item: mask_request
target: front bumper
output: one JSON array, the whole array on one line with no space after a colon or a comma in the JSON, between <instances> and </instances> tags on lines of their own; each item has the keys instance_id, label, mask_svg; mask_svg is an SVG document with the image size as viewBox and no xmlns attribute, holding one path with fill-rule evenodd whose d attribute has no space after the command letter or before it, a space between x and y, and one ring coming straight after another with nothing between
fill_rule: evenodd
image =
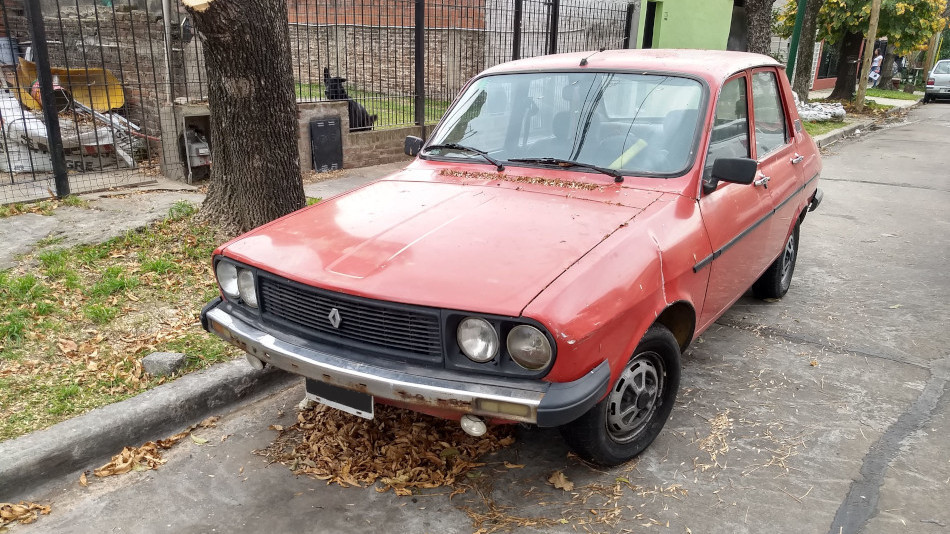
<instances>
[{"instance_id":1,"label":"front bumper","mask_svg":"<svg viewBox=\"0 0 950 534\"><path fill-rule=\"evenodd\" d=\"M206 305L201 314L201 323L204 328L262 361L287 371L344 388L409 405L530 423L545 427L559 426L574 420L595 405L606 392L610 379L610 369L606 359L578 380L565 383L553 383L537 380L475 375L396 362L382 361L369 363L340 356L309 342L287 342L226 311L221 299L217 298Z\"/></svg>"}]
</instances>

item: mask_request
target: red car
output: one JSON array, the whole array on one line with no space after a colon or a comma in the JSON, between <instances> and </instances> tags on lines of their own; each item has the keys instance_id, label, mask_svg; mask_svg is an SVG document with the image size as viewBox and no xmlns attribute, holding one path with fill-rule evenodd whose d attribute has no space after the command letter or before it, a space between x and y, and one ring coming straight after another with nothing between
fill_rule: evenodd
<instances>
[{"instance_id":1,"label":"red car","mask_svg":"<svg viewBox=\"0 0 950 534\"><path fill-rule=\"evenodd\" d=\"M822 200L817 185L821 165L816 145L802 128L782 66L767 56L731 52L684 50L624 50L556 55L510 62L487 70L468 83L427 141L409 137L405 149L418 158L400 173L278 219L218 248L213 259L221 295L202 310L203 327L246 351L252 364L269 364L307 377L308 393L326 404L370 418L376 401L459 420L469 434L485 433L487 423L521 422L560 428L569 446L585 459L609 466L635 457L655 439L671 413L679 385L681 352L749 288L759 297L780 298L790 288L802 220Z\"/></svg>"}]
</instances>

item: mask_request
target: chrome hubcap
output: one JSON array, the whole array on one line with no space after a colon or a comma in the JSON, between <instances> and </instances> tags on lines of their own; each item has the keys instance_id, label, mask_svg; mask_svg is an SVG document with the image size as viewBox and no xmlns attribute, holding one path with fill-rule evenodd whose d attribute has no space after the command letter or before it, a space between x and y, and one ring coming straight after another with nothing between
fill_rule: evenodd
<instances>
[{"instance_id":1,"label":"chrome hubcap","mask_svg":"<svg viewBox=\"0 0 950 534\"><path fill-rule=\"evenodd\" d=\"M658 406L663 386L662 360L659 355L653 352L647 352L639 355L630 362L621 375L608 397L606 408L606 424L608 432L613 439L620 442L631 441L650 422Z\"/></svg>"}]
</instances>

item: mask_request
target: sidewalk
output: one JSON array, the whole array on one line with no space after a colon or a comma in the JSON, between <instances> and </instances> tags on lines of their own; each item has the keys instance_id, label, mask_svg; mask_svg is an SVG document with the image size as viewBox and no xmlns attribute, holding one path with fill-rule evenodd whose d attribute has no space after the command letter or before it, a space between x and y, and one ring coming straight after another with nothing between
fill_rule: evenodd
<instances>
[{"instance_id":1,"label":"sidewalk","mask_svg":"<svg viewBox=\"0 0 950 534\"><path fill-rule=\"evenodd\" d=\"M875 102L882 105L892 106L898 108L910 108L917 104L923 96L923 92L917 91L913 95L919 97L917 100L907 100L868 96L866 100ZM809 92L809 99L824 99L829 97L832 93L832 89L824 89L820 90L813 90Z\"/></svg>"},{"instance_id":2,"label":"sidewalk","mask_svg":"<svg viewBox=\"0 0 950 534\"><path fill-rule=\"evenodd\" d=\"M124 401L101 407L43 430L0 443L0 502L14 502L50 480L81 470L98 467L126 446L138 446L149 440L161 439L209 416L227 412L239 405L285 388L299 377L274 369L257 371L239 359L184 376ZM51 215L23 214L0 219L0 240L8 244L0 253L0 270L14 266L17 257L34 249L43 239L62 238L58 246L99 243L164 218L172 205L182 200L197 204L205 198L195 187L160 178L156 183L145 186L79 196L89 203L88 207L58 207ZM344 171L341 177L305 185L307 197L328 198L386 176L404 167L408 161Z\"/></svg>"},{"instance_id":3,"label":"sidewalk","mask_svg":"<svg viewBox=\"0 0 950 534\"><path fill-rule=\"evenodd\" d=\"M825 147L843 138L870 128L876 121L870 118L846 118L844 124L838 129L813 137L819 148ZM912 108L920 103L920 100L907 100L876 97L866 97L866 101L872 101L879 104L893 107L886 112L889 114ZM831 89L809 91L809 100L828 98L832 92ZM918 91L913 94L922 98L923 94Z\"/></svg>"}]
</instances>

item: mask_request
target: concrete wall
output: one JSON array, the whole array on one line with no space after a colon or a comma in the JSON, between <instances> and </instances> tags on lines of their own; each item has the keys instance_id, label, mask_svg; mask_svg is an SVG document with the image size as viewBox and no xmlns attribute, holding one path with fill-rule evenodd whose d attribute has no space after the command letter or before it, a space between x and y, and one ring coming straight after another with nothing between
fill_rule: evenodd
<instances>
[{"instance_id":1,"label":"concrete wall","mask_svg":"<svg viewBox=\"0 0 950 534\"><path fill-rule=\"evenodd\" d=\"M728 43L734 0L665 0L658 3L654 31L653 48L680 48L725 50ZM642 36L646 22L647 2L643 1L641 5L638 35ZM637 42L637 48L641 48L641 43Z\"/></svg>"},{"instance_id":2,"label":"concrete wall","mask_svg":"<svg viewBox=\"0 0 950 534\"><path fill-rule=\"evenodd\" d=\"M348 132L349 126L346 101L329 101L298 104L299 125L298 130L298 146L302 172L306 173L312 170L309 125L311 119L339 117L343 133L343 168L355 168L376 165L404 160L412 160L403 151L405 137L409 135L420 135L420 128L415 126L358 132Z\"/></svg>"}]
</instances>

